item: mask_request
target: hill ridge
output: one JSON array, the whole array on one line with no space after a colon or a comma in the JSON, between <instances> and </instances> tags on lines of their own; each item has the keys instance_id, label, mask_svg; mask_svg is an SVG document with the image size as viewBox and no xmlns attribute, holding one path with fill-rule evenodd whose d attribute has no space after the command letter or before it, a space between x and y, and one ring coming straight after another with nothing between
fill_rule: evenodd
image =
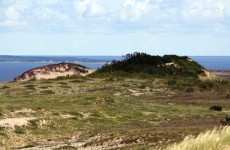
<instances>
[{"instance_id":1,"label":"hill ridge","mask_svg":"<svg viewBox=\"0 0 230 150\"><path fill-rule=\"evenodd\" d=\"M73 76L71 75L85 76L95 71L91 69L84 66L82 66L78 64L62 62L63 63L44 65L46 66L37 67L29 70L25 72L21 75L15 78L14 77L14 81L26 81L34 79L38 80L43 79L54 79L58 77Z\"/></svg>"}]
</instances>

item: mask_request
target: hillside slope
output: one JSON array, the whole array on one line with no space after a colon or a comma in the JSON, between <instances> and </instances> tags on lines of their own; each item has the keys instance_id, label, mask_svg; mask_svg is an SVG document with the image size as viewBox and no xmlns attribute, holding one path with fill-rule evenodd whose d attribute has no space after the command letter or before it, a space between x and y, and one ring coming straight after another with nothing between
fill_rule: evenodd
<instances>
[{"instance_id":1,"label":"hillside slope","mask_svg":"<svg viewBox=\"0 0 230 150\"><path fill-rule=\"evenodd\" d=\"M182 57L174 55L154 56L149 55L145 53L137 53L137 52L133 54L128 54L120 61L113 61L109 64L107 64L100 69L95 72L95 74L101 75L102 74L121 74L125 75L136 74L142 74L161 77L168 76L194 77L197 78L201 76L205 77L206 76L208 71L202 66L188 57L186 56L182 56Z\"/></svg>"},{"instance_id":2,"label":"hillside slope","mask_svg":"<svg viewBox=\"0 0 230 150\"><path fill-rule=\"evenodd\" d=\"M60 63L58 64L53 64L40 67L32 69L23 73L23 74L15 78L14 81L25 81L34 79L38 80L43 79L54 79L58 77L73 76L71 75L85 76L95 71L88 68L77 64L71 63Z\"/></svg>"}]
</instances>

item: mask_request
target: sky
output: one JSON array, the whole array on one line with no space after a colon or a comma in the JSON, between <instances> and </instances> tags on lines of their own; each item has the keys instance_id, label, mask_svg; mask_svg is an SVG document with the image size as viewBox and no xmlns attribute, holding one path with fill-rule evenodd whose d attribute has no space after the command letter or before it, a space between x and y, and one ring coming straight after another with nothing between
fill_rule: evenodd
<instances>
[{"instance_id":1,"label":"sky","mask_svg":"<svg viewBox=\"0 0 230 150\"><path fill-rule=\"evenodd\" d=\"M0 55L122 55L134 52L145 52L154 55L174 54L178 55L201 56L230 56L230 0L0 0Z\"/></svg>"}]
</instances>

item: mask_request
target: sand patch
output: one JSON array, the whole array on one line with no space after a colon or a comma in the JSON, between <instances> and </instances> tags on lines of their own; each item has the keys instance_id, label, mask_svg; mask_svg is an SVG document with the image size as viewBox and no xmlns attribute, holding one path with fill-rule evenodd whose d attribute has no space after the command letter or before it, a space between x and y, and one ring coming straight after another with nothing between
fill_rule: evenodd
<instances>
[{"instance_id":1,"label":"sand patch","mask_svg":"<svg viewBox=\"0 0 230 150\"><path fill-rule=\"evenodd\" d=\"M81 113L83 116L83 118L87 118L92 114L90 113Z\"/></svg>"},{"instance_id":2,"label":"sand patch","mask_svg":"<svg viewBox=\"0 0 230 150\"><path fill-rule=\"evenodd\" d=\"M143 112L143 115L147 116L152 114L152 112Z\"/></svg>"},{"instance_id":3,"label":"sand patch","mask_svg":"<svg viewBox=\"0 0 230 150\"><path fill-rule=\"evenodd\" d=\"M173 62L169 63L164 64L169 67L169 66L173 66L177 68L179 68L177 64Z\"/></svg>"},{"instance_id":4,"label":"sand patch","mask_svg":"<svg viewBox=\"0 0 230 150\"><path fill-rule=\"evenodd\" d=\"M67 114L65 115L60 115L60 117L64 119L72 118L76 117L73 115Z\"/></svg>"},{"instance_id":5,"label":"sand patch","mask_svg":"<svg viewBox=\"0 0 230 150\"><path fill-rule=\"evenodd\" d=\"M202 80L210 80L217 79L217 76L213 73L211 73L211 72L204 69L203 68L204 74L204 76L200 75L199 78Z\"/></svg>"},{"instance_id":6,"label":"sand patch","mask_svg":"<svg viewBox=\"0 0 230 150\"><path fill-rule=\"evenodd\" d=\"M121 96L121 93L119 92L114 94L116 96Z\"/></svg>"},{"instance_id":7,"label":"sand patch","mask_svg":"<svg viewBox=\"0 0 230 150\"><path fill-rule=\"evenodd\" d=\"M143 93L140 92L135 90L129 89L128 90L133 93L130 95L139 96L143 94Z\"/></svg>"},{"instance_id":8,"label":"sand patch","mask_svg":"<svg viewBox=\"0 0 230 150\"><path fill-rule=\"evenodd\" d=\"M31 109L21 109L23 110L18 110L13 113L33 113L37 112Z\"/></svg>"},{"instance_id":9,"label":"sand patch","mask_svg":"<svg viewBox=\"0 0 230 150\"><path fill-rule=\"evenodd\" d=\"M0 126L6 127L15 128L15 126L21 126L28 125L28 124L30 120L34 120L37 118L8 118L0 120Z\"/></svg>"}]
</instances>

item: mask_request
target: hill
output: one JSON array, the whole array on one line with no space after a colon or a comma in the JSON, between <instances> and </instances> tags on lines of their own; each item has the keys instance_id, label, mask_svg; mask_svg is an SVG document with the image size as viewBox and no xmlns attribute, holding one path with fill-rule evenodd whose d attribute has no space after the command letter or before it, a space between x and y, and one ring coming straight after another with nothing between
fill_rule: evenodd
<instances>
[{"instance_id":1,"label":"hill","mask_svg":"<svg viewBox=\"0 0 230 150\"><path fill-rule=\"evenodd\" d=\"M127 54L123 59L123 60L118 61L114 60L109 64L104 65L101 69L99 69L94 73L97 75L109 74L112 75L120 75L129 76L134 74L137 75L144 75L161 77L172 76L189 77L193 77L197 78L201 76L205 77L209 72L202 66L188 57L186 56L182 56L182 57L174 55L154 56L145 53L141 53L137 52L132 54Z\"/></svg>"},{"instance_id":2,"label":"hill","mask_svg":"<svg viewBox=\"0 0 230 150\"><path fill-rule=\"evenodd\" d=\"M75 75L80 76L85 76L95 71L88 68L77 64L71 63L60 63L58 64L53 64L40 67L29 70L25 72L21 75L15 78L14 81L25 81L35 79L39 80L40 79L54 79L59 77L63 77Z\"/></svg>"}]
</instances>

